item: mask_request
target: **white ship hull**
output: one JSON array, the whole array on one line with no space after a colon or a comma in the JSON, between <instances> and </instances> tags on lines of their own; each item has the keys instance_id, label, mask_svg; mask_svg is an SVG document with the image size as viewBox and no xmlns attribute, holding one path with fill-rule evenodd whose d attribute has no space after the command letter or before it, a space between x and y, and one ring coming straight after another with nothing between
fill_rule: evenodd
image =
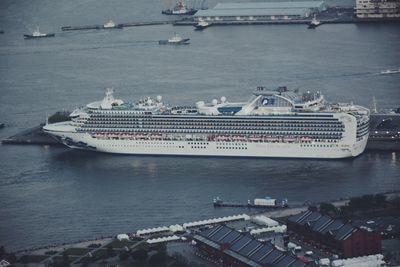
<instances>
[{"instance_id":1,"label":"white ship hull","mask_svg":"<svg viewBox=\"0 0 400 267\"><path fill-rule=\"evenodd\" d=\"M306 158L334 159L359 156L365 149L369 131L369 110L352 104L325 105L322 95L308 93L301 95L289 92L285 87L270 91L259 88L254 93L253 98L246 103L228 103L225 97L221 97L221 103L214 99L210 105L201 101L196 103L196 107L166 107L161 101L161 95L155 100L147 98L134 105L113 98L112 90L108 90L103 101L92 102L82 109L78 109L69 115L72 120L45 125L44 130L69 147L109 153L151 155L204 156Z\"/></svg>"},{"instance_id":2,"label":"white ship hull","mask_svg":"<svg viewBox=\"0 0 400 267\"><path fill-rule=\"evenodd\" d=\"M52 136L58 136L61 141L69 147L77 149L92 150L100 152L123 154L152 155L202 156L246 157L263 157L286 158L312 158L333 159L355 157L361 154L365 149L367 142L368 136L350 146L345 144L319 143L274 143L252 142L242 142L238 141L232 142L196 141L140 140L105 140L94 138L89 134L85 133L54 133L53 131Z\"/></svg>"}]
</instances>

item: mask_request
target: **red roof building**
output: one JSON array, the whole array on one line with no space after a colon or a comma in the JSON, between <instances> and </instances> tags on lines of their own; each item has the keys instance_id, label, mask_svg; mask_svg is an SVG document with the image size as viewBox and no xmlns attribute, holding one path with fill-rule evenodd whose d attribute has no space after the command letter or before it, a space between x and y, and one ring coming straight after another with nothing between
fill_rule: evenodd
<instances>
[{"instance_id":1,"label":"red roof building","mask_svg":"<svg viewBox=\"0 0 400 267\"><path fill-rule=\"evenodd\" d=\"M333 219L330 217L317 212L307 211L302 213L295 215L289 217L287 223L288 231L298 234L307 240L312 241L318 245L325 247L333 253L341 255L342 258L348 258L381 253L381 239L380 234L366 227L360 227L350 224L346 224L339 220Z\"/></svg>"}]
</instances>

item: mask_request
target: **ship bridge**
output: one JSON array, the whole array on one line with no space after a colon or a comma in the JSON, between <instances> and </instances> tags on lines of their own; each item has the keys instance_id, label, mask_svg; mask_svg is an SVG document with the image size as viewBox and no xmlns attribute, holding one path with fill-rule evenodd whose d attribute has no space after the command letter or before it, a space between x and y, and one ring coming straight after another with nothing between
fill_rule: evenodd
<instances>
[{"instance_id":1,"label":"ship bridge","mask_svg":"<svg viewBox=\"0 0 400 267\"><path fill-rule=\"evenodd\" d=\"M216 99L212 100L210 104L203 101L196 102L196 106L200 114L209 115L268 115L289 114L295 112L314 112L322 110L325 105L324 97L318 92L315 93L308 91L302 94L300 94L297 90L293 91L288 90L287 87L279 87L274 90L267 89L266 87L257 87L249 101L244 103L229 103L226 99L226 97L222 97L220 102Z\"/></svg>"}]
</instances>

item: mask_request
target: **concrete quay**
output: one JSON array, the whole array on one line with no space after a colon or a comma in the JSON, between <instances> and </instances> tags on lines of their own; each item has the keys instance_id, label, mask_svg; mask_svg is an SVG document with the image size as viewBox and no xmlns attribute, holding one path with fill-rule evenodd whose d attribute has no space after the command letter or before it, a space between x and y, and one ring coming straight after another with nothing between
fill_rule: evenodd
<instances>
[{"instance_id":1,"label":"concrete quay","mask_svg":"<svg viewBox=\"0 0 400 267\"><path fill-rule=\"evenodd\" d=\"M20 132L14 135L9 137L2 140L2 144L25 144L46 145L61 145L60 143L44 132L42 130L42 125L39 125Z\"/></svg>"},{"instance_id":2,"label":"concrete quay","mask_svg":"<svg viewBox=\"0 0 400 267\"><path fill-rule=\"evenodd\" d=\"M371 150L379 150L400 151L400 114L393 113L385 114L381 114L371 114L370 119L370 133L366 149Z\"/></svg>"},{"instance_id":3,"label":"concrete quay","mask_svg":"<svg viewBox=\"0 0 400 267\"><path fill-rule=\"evenodd\" d=\"M160 25L170 24L174 24L178 21L174 20L169 20L171 21L158 21L138 22L129 22L117 24L116 23L115 27L109 28L104 27L104 25L96 24L98 25L93 25L73 26L65 26L61 27L62 32L63 31L67 31L88 30L96 30L121 29L127 27L147 26Z\"/></svg>"},{"instance_id":4,"label":"concrete quay","mask_svg":"<svg viewBox=\"0 0 400 267\"><path fill-rule=\"evenodd\" d=\"M308 210L308 203L303 205L283 210L270 211L247 214L242 214L211 219L206 219L186 223L139 230L130 233L110 236L89 240L83 240L73 243L56 245L18 251L14 252L18 258L26 254L32 260L40 258L40 261L36 261L24 264L17 263L15 266L44 266L50 262L57 261L65 254L68 254L71 266L81 266L85 259L104 253L111 246L116 253L129 250L132 251L141 248L147 248L153 246L154 240L159 244L163 243L168 246L178 246L181 252L183 247L189 252L184 256L193 257L191 248L191 242L193 235L205 229L222 224L238 229L247 231L251 234L259 235L259 238L271 238L279 244L280 240L273 238L286 233L286 226L280 226L276 227L270 223L284 224L280 218L297 214ZM337 207L343 206L348 203L349 199L338 199L340 200L325 201L325 203L330 203ZM383 193L388 201L400 196L398 191ZM307 250L314 250L318 253L318 249L314 247L307 247L306 244L300 243ZM91 266L95 266L103 259L99 258L97 262L93 262ZM317 207L321 203L309 203ZM179 237L174 239L168 239L172 235ZM115 257L111 261L119 260ZM296 243L301 242L296 239ZM120 238L124 235L125 239ZM260 223L266 223L262 226Z\"/></svg>"}]
</instances>

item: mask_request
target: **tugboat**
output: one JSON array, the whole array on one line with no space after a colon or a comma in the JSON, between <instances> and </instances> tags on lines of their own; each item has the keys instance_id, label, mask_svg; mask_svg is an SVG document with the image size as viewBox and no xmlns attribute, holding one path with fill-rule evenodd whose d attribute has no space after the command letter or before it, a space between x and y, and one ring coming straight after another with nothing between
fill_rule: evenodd
<instances>
[{"instance_id":1,"label":"tugboat","mask_svg":"<svg viewBox=\"0 0 400 267\"><path fill-rule=\"evenodd\" d=\"M175 33L175 35L167 40L159 40L159 44L162 45L167 44L176 45L180 45L189 44L189 38L183 38L179 36L179 35Z\"/></svg>"},{"instance_id":2,"label":"tugboat","mask_svg":"<svg viewBox=\"0 0 400 267\"><path fill-rule=\"evenodd\" d=\"M197 11L197 10L192 8L188 9L186 4L184 0L179 0L178 2L177 0L175 7L172 9L168 9L164 10L163 9L161 13L167 15L194 15Z\"/></svg>"},{"instance_id":3,"label":"tugboat","mask_svg":"<svg viewBox=\"0 0 400 267\"><path fill-rule=\"evenodd\" d=\"M308 25L308 29L314 29L322 24L321 23L319 20L317 20L315 13L314 16L310 23Z\"/></svg>"},{"instance_id":4,"label":"tugboat","mask_svg":"<svg viewBox=\"0 0 400 267\"><path fill-rule=\"evenodd\" d=\"M33 30L33 33L29 35L30 34L24 34L24 39L29 39L42 38L53 37L56 35L53 33L46 33L48 34L42 33L40 32L38 26L34 32Z\"/></svg>"},{"instance_id":5,"label":"tugboat","mask_svg":"<svg viewBox=\"0 0 400 267\"><path fill-rule=\"evenodd\" d=\"M117 24L115 23L111 20L110 20L102 26L104 27L102 28L107 29L119 29L123 28L122 24Z\"/></svg>"},{"instance_id":6,"label":"tugboat","mask_svg":"<svg viewBox=\"0 0 400 267\"><path fill-rule=\"evenodd\" d=\"M210 26L211 26L211 24L205 21L199 21L199 23L195 25L194 24L195 30L202 30Z\"/></svg>"}]
</instances>

